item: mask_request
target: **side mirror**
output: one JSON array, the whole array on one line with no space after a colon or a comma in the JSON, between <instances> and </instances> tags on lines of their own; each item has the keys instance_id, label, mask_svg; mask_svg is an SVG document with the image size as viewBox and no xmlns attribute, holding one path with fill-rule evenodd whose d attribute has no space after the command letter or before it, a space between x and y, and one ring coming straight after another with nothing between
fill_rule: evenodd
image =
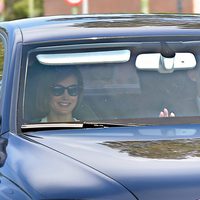
<instances>
[{"instance_id":1,"label":"side mirror","mask_svg":"<svg viewBox=\"0 0 200 200\"><path fill-rule=\"evenodd\" d=\"M2 167L3 166L6 159L7 158L6 147L8 143L8 140L6 138L0 137L0 167Z\"/></svg>"}]
</instances>

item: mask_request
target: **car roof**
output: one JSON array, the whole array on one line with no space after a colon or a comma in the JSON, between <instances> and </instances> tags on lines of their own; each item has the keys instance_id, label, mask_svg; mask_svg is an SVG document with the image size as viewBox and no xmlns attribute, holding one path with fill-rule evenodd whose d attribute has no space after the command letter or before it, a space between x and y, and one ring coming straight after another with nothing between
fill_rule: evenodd
<instances>
[{"instance_id":1,"label":"car roof","mask_svg":"<svg viewBox=\"0 0 200 200\"><path fill-rule=\"evenodd\" d=\"M166 36L200 36L200 15L178 15L170 14L166 15L150 14L147 15L143 14L103 14L101 15L71 15L61 16L41 17L24 19L1 23L4 28L6 28L7 32L13 32L14 29L20 29L23 36L23 42L26 43L38 42L47 41L51 41L91 39L99 38L100 39L121 37L146 37L153 36L151 37Z\"/></svg>"}]
</instances>

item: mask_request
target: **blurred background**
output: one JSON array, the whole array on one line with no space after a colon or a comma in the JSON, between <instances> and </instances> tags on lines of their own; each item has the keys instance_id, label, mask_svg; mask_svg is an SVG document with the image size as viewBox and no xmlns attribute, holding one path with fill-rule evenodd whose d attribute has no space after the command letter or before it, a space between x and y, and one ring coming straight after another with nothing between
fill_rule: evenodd
<instances>
[{"instance_id":1,"label":"blurred background","mask_svg":"<svg viewBox=\"0 0 200 200\"><path fill-rule=\"evenodd\" d=\"M70 14L87 14L110 13L177 13L196 14L200 13L200 0L166 0L168 1L160 0L0 0L0 13L1 21L5 20L9 20L25 18L29 17L44 16Z\"/></svg>"}]
</instances>

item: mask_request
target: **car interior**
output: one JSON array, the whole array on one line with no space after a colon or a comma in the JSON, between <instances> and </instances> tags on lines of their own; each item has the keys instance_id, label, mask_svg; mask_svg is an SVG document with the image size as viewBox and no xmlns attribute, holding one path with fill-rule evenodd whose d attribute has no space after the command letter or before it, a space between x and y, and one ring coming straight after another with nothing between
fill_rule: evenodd
<instances>
[{"instance_id":1,"label":"car interior","mask_svg":"<svg viewBox=\"0 0 200 200\"><path fill-rule=\"evenodd\" d=\"M197 83L190 76L190 72L197 73L198 69L198 57L195 58L192 53L181 54L181 60L175 60L173 56L165 57L161 54L167 64L173 60L173 68L179 62L184 65L182 68L172 69L170 67L170 63L167 67L162 64L159 56L158 68L155 68L155 59L154 61L154 66L151 61L143 62L138 68L136 60L141 51L136 53L131 50L130 60L124 62L88 63L76 63L71 65L64 63L60 64L61 68L72 66L76 66L79 70L83 79L83 91L78 105L73 113L74 117L81 121L115 120L116 119L151 118L158 118L160 111L166 108L175 113L175 117L199 116L198 106L196 100ZM35 107L36 97L36 91L39 86L39 79L44 79L44 73L53 68L53 64L49 65L44 63L40 63L34 55L28 66L24 99L24 119L26 123L31 123L40 122L40 119L45 115ZM195 66L188 64L187 59L190 54L194 57L192 61L195 61ZM149 52L143 50L143 53L148 54ZM160 66L165 67L163 71ZM150 67L146 68L147 63ZM55 56L59 57L59 54Z\"/></svg>"}]
</instances>

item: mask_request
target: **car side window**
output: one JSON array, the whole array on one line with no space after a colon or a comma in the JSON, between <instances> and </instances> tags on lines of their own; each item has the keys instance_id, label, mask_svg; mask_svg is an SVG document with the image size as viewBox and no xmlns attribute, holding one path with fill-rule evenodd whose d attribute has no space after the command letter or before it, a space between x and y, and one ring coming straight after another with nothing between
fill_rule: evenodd
<instances>
[{"instance_id":1,"label":"car side window","mask_svg":"<svg viewBox=\"0 0 200 200\"><path fill-rule=\"evenodd\" d=\"M4 42L1 36L0 39L0 100L1 98L1 91L2 83L3 69L4 61L5 49Z\"/></svg>"},{"instance_id":2,"label":"car side window","mask_svg":"<svg viewBox=\"0 0 200 200\"><path fill-rule=\"evenodd\" d=\"M4 42L1 36L0 38L0 101L1 99L2 83L3 69L4 62L5 48ZM1 104L1 100L0 102Z\"/></svg>"}]
</instances>

